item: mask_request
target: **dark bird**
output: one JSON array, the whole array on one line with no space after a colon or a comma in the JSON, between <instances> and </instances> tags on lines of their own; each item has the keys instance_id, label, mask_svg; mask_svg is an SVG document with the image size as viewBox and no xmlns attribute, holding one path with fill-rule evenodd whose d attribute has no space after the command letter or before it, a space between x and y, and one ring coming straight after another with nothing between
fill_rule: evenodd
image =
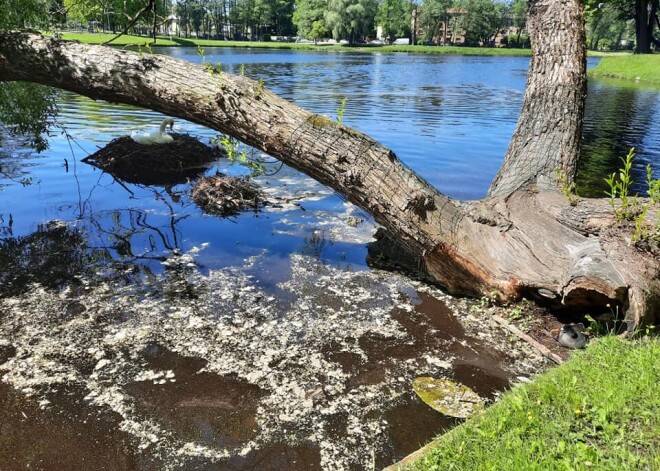
<instances>
[{"instance_id":1,"label":"dark bird","mask_svg":"<svg viewBox=\"0 0 660 471\"><path fill-rule=\"evenodd\" d=\"M575 324L565 324L560 328L557 340L562 346L573 349L584 349L587 343L587 339L582 332L584 326L581 324L573 325Z\"/></svg>"}]
</instances>

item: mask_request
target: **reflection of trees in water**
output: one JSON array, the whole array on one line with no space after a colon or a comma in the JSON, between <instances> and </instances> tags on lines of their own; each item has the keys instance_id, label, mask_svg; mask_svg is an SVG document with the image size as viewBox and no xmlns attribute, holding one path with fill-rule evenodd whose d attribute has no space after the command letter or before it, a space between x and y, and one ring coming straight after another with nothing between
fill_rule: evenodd
<instances>
[{"instance_id":1,"label":"reflection of trees in water","mask_svg":"<svg viewBox=\"0 0 660 471\"><path fill-rule=\"evenodd\" d=\"M324 250L327 246L332 245L332 240L327 236L326 231L313 229L308 236L304 236L303 241L303 245L301 249L301 254L311 257L321 262L322 255Z\"/></svg>"},{"instance_id":2,"label":"reflection of trees in water","mask_svg":"<svg viewBox=\"0 0 660 471\"><path fill-rule=\"evenodd\" d=\"M638 88L633 86L625 86L618 83L613 87L599 81L590 85L583 136L582 154L577 177L578 193L582 196L602 198L607 187L604 178L622 167L621 158L625 157L632 146L639 153L644 153L643 142L652 127L657 92ZM632 191L645 195L646 190L643 184L645 180L645 164L638 158L633 168L635 182Z\"/></svg>"},{"instance_id":3,"label":"reflection of trees in water","mask_svg":"<svg viewBox=\"0 0 660 471\"><path fill-rule=\"evenodd\" d=\"M67 227L64 223L56 221L40 225L36 231L26 236L6 238L0 241L0 266L4 267L0 273L0 296L15 295L27 291L33 282L49 288L62 288L69 284L78 282L82 279L90 277L98 263L109 259L107 251L100 249L91 249L81 231Z\"/></svg>"},{"instance_id":4,"label":"reflection of trees in water","mask_svg":"<svg viewBox=\"0 0 660 471\"><path fill-rule=\"evenodd\" d=\"M47 288L58 289L79 284L109 281L125 285L150 286L171 296L188 298L195 297L195 289L190 280L197 268L193 258L181 253L181 234L177 224L189 215L177 215L175 209L163 190L150 188L156 200L164 204L167 209L165 221L152 222L154 216L150 212L132 208L118 209L96 213L89 207L89 200L85 205L86 209L74 228L59 220L39 225L36 231L25 236L12 237L12 221L9 215L0 214L0 233L4 238L0 240L0 296L16 295L26 292L34 282ZM156 276L154 268L164 263L165 276L160 278Z\"/></svg>"},{"instance_id":5,"label":"reflection of trees in water","mask_svg":"<svg viewBox=\"0 0 660 471\"><path fill-rule=\"evenodd\" d=\"M182 253L181 241L182 237L178 224L190 214L178 214L171 201L178 202L178 196L169 189L162 190L158 188L144 187L143 190L151 192L154 196L154 201L163 204L167 209L166 221L152 222L154 216L149 212L132 208L118 209L93 215L89 214L86 217L94 234L104 249L113 255L113 271L127 274L125 282L139 284L144 281L153 286L158 286L167 296L191 298L196 297L196 289L190 278L198 269L192 257ZM154 272L154 262L164 267L164 276L160 281Z\"/></svg>"}]
</instances>

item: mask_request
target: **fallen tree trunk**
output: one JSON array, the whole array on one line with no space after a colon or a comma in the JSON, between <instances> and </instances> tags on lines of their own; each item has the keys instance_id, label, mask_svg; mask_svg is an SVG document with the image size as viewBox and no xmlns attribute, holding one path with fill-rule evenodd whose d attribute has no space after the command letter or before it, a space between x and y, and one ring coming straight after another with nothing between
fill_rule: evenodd
<instances>
[{"instance_id":1,"label":"fallen tree trunk","mask_svg":"<svg viewBox=\"0 0 660 471\"><path fill-rule=\"evenodd\" d=\"M606 201L579 200L574 207L560 191L556 176L557 168L570 183L574 176L584 104L585 79L582 8L577 0L531 1L530 16L532 36L536 41L521 120L502 168L486 201L463 203L444 196L400 162L394 153L362 133L294 106L246 77L214 73L202 66L159 55L144 55L98 46L90 46L19 32L0 32L0 80L31 81L68 90L96 99L132 104L196 122L232 136L271 155L318 180L369 212L403 248L416 255L425 273L453 293L493 297L506 302L529 296L559 305L622 310L630 327L656 319L660 302L660 264L656 255L638 250L619 232L611 228L614 219Z\"/></svg>"}]
</instances>

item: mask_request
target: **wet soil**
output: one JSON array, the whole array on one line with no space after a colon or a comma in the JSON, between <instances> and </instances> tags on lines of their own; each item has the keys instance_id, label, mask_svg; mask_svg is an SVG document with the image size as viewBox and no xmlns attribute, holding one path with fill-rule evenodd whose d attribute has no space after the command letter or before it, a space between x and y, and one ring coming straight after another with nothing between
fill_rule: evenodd
<instances>
[{"instance_id":1,"label":"wet soil","mask_svg":"<svg viewBox=\"0 0 660 471\"><path fill-rule=\"evenodd\" d=\"M130 434L119 430L120 416L109 413L100 413L89 408L83 401L84 393L80 388L70 387L54 390L38 399L29 396L0 381L0 415L2 419L0 426L0 469L9 471L31 469L49 471L78 470L157 469L142 466L138 451L134 448Z\"/></svg>"}]
</instances>

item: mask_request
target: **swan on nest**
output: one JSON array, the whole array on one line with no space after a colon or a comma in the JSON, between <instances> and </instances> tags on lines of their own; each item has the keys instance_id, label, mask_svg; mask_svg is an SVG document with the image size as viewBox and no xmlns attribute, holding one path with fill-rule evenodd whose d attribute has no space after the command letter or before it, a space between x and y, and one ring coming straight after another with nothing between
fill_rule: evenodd
<instances>
[{"instance_id":1,"label":"swan on nest","mask_svg":"<svg viewBox=\"0 0 660 471\"><path fill-rule=\"evenodd\" d=\"M166 126L169 125L171 130L173 129L173 118L165 118L160 125L159 131L145 132L132 131L131 136L132 140L140 144L150 145L153 144L161 144L173 142L173 137L165 132Z\"/></svg>"}]
</instances>

